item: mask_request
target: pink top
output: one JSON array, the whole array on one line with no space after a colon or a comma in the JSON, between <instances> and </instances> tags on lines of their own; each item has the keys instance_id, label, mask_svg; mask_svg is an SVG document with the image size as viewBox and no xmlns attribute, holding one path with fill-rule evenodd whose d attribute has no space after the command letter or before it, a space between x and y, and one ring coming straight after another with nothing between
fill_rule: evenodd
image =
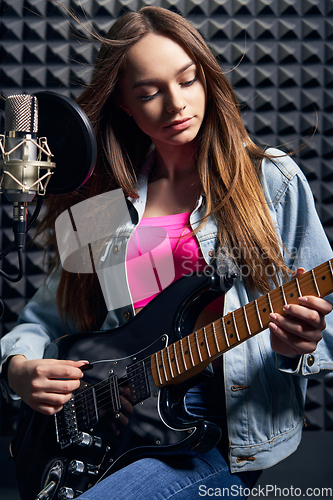
<instances>
[{"instance_id":1,"label":"pink top","mask_svg":"<svg viewBox=\"0 0 333 500\"><path fill-rule=\"evenodd\" d=\"M159 293L174 281L185 275L202 272L206 265L199 246L188 225L190 213L186 213L141 219L129 242L126 262L129 287L135 308L143 307L148 303ZM210 304L207 309L222 313L223 307L223 296Z\"/></svg>"}]
</instances>

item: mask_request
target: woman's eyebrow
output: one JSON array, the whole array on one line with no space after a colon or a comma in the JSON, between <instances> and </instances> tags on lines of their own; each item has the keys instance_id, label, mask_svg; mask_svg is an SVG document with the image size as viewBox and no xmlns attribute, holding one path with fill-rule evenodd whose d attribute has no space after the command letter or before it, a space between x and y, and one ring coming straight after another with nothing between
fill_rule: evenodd
<instances>
[{"instance_id":1,"label":"woman's eyebrow","mask_svg":"<svg viewBox=\"0 0 333 500\"><path fill-rule=\"evenodd\" d=\"M151 85L153 85L159 82L161 80L157 79L146 79L144 80L140 80L134 83L132 89L136 88L140 86ZM194 63L196 62L192 61L186 65L178 71L177 71L176 75L182 74L183 73L188 69L194 65L196 64Z\"/></svg>"},{"instance_id":2,"label":"woman's eyebrow","mask_svg":"<svg viewBox=\"0 0 333 500\"><path fill-rule=\"evenodd\" d=\"M196 62L192 61L191 62L178 71L177 74L178 75L184 72L188 69L194 65L196 64L194 63Z\"/></svg>"}]
</instances>

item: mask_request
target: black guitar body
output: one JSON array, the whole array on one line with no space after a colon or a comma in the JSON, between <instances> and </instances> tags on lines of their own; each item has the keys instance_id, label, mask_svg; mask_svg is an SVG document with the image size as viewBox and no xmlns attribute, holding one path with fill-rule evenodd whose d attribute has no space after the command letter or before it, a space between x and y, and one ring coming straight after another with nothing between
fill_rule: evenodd
<instances>
[{"instance_id":1,"label":"black guitar body","mask_svg":"<svg viewBox=\"0 0 333 500\"><path fill-rule=\"evenodd\" d=\"M193 420L184 410L183 403L187 390L202 381L202 376L209 376L209 370L205 370L202 374L180 385L169 385L161 390L156 386L151 375L150 358L157 351L191 333L198 315L205 306L222 293L216 282L216 276L184 276L161 293L125 325L114 330L70 335L62 338L51 344L52 356L61 359L87 359L94 367L85 372L82 386L75 395L56 416L45 416L22 404L17 433L12 447L12 451L16 466L18 484L22 500L73 498L89 488L105 476L142 457L184 453L190 450L205 452L212 448L220 439L221 433L219 426L201 419Z\"/></svg>"}]
</instances>

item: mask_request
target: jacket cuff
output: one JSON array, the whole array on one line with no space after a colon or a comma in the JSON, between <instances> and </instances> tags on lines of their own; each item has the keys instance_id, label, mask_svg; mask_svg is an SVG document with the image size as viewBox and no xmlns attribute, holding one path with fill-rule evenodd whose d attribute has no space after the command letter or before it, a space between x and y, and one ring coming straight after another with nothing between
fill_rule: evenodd
<instances>
[{"instance_id":1,"label":"jacket cuff","mask_svg":"<svg viewBox=\"0 0 333 500\"><path fill-rule=\"evenodd\" d=\"M320 351L318 346L316 350L310 354L306 354L299 356L295 358L290 358L276 353L276 363L279 370L283 372L301 376L308 376L316 374L320 372Z\"/></svg>"},{"instance_id":2,"label":"jacket cuff","mask_svg":"<svg viewBox=\"0 0 333 500\"><path fill-rule=\"evenodd\" d=\"M0 388L1 394L6 401L7 403L11 400L13 400L17 401L21 399L17 394L13 392L11 388L9 387L8 382L4 379L0 379Z\"/></svg>"},{"instance_id":3,"label":"jacket cuff","mask_svg":"<svg viewBox=\"0 0 333 500\"><path fill-rule=\"evenodd\" d=\"M22 399L10 388L8 381L7 375L8 363L12 355L8 355L6 359L2 362L0 374L0 391L3 397L6 401L8 403L10 399L14 400L18 400Z\"/></svg>"}]
</instances>

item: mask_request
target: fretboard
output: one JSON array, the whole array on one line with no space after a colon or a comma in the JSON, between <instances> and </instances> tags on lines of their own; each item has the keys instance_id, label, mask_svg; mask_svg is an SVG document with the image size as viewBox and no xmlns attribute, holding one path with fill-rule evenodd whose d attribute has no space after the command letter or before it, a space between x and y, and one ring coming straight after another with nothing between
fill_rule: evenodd
<instances>
[{"instance_id":1,"label":"fretboard","mask_svg":"<svg viewBox=\"0 0 333 500\"><path fill-rule=\"evenodd\" d=\"M236 310L183 338L152 355L151 360L151 366L155 384L160 387L172 384L178 384L201 372L209 363L227 351L254 336L267 328L270 321L269 316L271 312L284 314L283 309L284 305L298 303L298 297L312 295L319 297L324 297L333 292L333 259L327 262L279 287L246 305Z\"/></svg>"}]
</instances>

